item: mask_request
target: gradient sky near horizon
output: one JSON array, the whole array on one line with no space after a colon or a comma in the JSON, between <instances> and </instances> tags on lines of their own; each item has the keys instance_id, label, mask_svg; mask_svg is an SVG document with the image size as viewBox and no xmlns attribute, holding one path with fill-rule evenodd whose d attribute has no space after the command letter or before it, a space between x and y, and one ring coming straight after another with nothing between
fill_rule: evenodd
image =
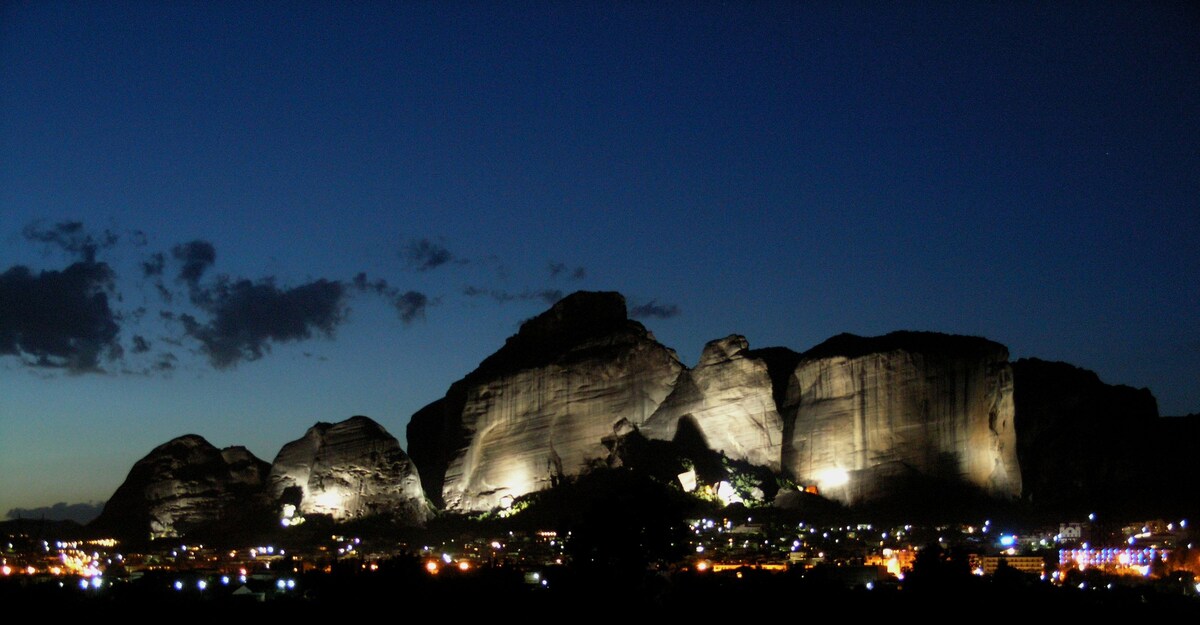
<instances>
[{"instance_id":1,"label":"gradient sky near horizon","mask_svg":"<svg viewBox=\"0 0 1200 625\"><path fill-rule=\"evenodd\" d=\"M63 2L0 3L0 510L107 500L136 460L171 437L196 432L217 446L244 445L267 461L314 423L368 414L402 440L409 417L503 344L521 322L573 290L618 290L657 337L693 365L705 341L737 332L755 345L806 349L839 332L873 335L906 328L985 336L1009 347L1012 356L1061 360L1093 370L1105 381L1152 389L1164 415L1200 412L1200 10L1195 3L903 3Z\"/></svg>"}]
</instances>

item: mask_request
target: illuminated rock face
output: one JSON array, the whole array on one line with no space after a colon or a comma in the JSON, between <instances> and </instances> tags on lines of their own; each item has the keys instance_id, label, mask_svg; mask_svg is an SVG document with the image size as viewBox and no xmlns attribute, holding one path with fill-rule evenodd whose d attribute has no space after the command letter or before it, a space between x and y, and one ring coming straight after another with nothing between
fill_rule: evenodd
<instances>
[{"instance_id":1,"label":"illuminated rock face","mask_svg":"<svg viewBox=\"0 0 1200 625\"><path fill-rule=\"evenodd\" d=\"M602 460L609 454L601 439L614 434L614 428L644 424L671 391L683 368L673 351L659 344L641 324L627 319L624 299L620 294L579 292L564 298L545 313L526 322L501 350L489 357L474 372L453 385L445 397L415 414L408 428L409 448L424 477L427 491L440 493L446 509L465 511L484 510L507 504L512 498L548 487L559 477L577 475L593 461Z\"/></svg>"},{"instance_id":2,"label":"illuminated rock face","mask_svg":"<svg viewBox=\"0 0 1200 625\"><path fill-rule=\"evenodd\" d=\"M1004 346L979 338L899 331L876 339L842 334L804 353L789 382L784 410L785 434L782 458L784 467L804 483L816 483L823 495L851 504L884 496L884 476L907 473L968 482L1002 498L1020 496L1021 479L1017 461L1014 421L1012 373Z\"/></svg>"},{"instance_id":3,"label":"illuminated rock face","mask_svg":"<svg viewBox=\"0 0 1200 625\"><path fill-rule=\"evenodd\" d=\"M90 525L95 528L137 540L182 536L195 529L236 516L243 507L260 495L270 466L242 447L231 447L220 450L198 435L184 435L157 447L134 465L126 479L106 504L103 513Z\"/></svg>"},{"instance_id":4,"label":"illuminated rock face","mask_svg":"<svg viewBox=\"0 0 1200 625\"><path fill-rule=\"evenodd\" d=\"M767 363L750 352L745 338L737 334L722 339L711 341L705 347L696 368L681 374L670 395L643 426L641 431L646 437L667 440L674 439L681 419L690 419L711 449L717 450L732 458L779 470L780 466L783 423L777 410Z\"/></svg>"},{"instance_id":5,"label":"illuminated rock face","mask_svg":"<svg viewBox=\"0 0 1200 625\"><path fill-rule=\"evenodd\" d=\"M327 514L339 521L379 514L413 524L423 524L430 514L416 467L400 447L398 441L376 422L366 417L357 416L335 424L319 423L308 429L303 437L285 445L276 457L270 468L270 491L277 500L298 497L294 502L301 514Z\"/></svg>"}]
</instances>

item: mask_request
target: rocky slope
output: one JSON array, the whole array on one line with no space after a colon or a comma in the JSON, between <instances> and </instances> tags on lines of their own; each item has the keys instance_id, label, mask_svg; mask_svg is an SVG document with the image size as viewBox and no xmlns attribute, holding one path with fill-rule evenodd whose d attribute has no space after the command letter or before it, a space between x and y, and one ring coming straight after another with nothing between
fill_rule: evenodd
<instances>
[{"instance_id":1,"label":"rocky slope","mask_svg":"<svg viewBox=\"0 0 1200 625\"><path fill-rule=\"evenodd\" d=\"M804 483L815 483L823 494L846 503L859 503L886 496L890 478L917 475L967 482L998 496L1015 497L1021 493L1021 473L1017 462L1012 379L1007 350L1001 345L980 338L916 332L899 332L868 339L843 333L803 353L788 383L783 413L784 425L782 466Z\"/></svg>"},{"instance_id":2,"label":"rocky slope","mask_svg":"<svg viewBox=\"0 0 1200 625\"><path fill-rule=\"evenodd\" d=\"M272 496L283 506L294 506L287 509L287 519L297 514L326 514L339 521L374 515L387 515L398 521L416 525L423 524L431 512L424 495L416 467L400 447L398 441L376 422L364 416L356 416L335 424L319 423L308 429L304 436L283 446L271 465L269 483Z\"/></svg>"},{"instance_id":3,"label":"rocky slope","mask_svg":"<svg viewBox=\"0 0 1200 625\"><path fill-rule=\"evenodd\" d=\"M238 518L261 497L269 466L242 447L216 448L199 435L185 435L158 446L134 465L126 479L106 504L102 514L88 526L136 542L159 538L183 536L196 529Z\"/></svg>"},{"instance_id":4,"label":"rocky slope","mask_svg":"<svg viewBox=\"0 0 1200 625\"><path fill-rule=\"evenodd\" d=\"M615 428L643 425L670 393L683 368L673 351L659 344L642 324L628 319L623 296L617 293L577 292L558 302L548 311L524 323L517 334L465 378L453 384L445 396L414 415L407 430L410 451L421 472L427 494L451 510L483 510L507 504L512 498L549 486L562 476L577 475L590 464L608 456L601 439L613 435Z\"/></svg>"}]
</instances>

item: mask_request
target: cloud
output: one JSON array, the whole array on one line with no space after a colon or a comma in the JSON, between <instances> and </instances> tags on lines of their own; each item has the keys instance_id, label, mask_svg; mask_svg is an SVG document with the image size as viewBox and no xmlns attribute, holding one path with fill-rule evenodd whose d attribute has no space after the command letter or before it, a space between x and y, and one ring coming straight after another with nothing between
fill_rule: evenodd
<instances>
[{"instance_id":1,"label":"cloud","mask_svg":"<svg viewBox=\"0 0 1200 625\"><path fill-rule=\"evenodd\" d=\"M185 282L193 289L198 288L199 281L205 271L215 263L215 248L209 241L195 240L187 243L176 245L172 250L172 255L178 260L182 262L182 266L178 275L178 279Z\"/></svg>"},{"instance_id":2,"label":"cloud","mask_svg":"<svg viewBox=\"0 0 1200 625\"><path fill-rule=\"evenodd\" d=\"M649 302L638 306L634 306L630 311L630 317L637 319L651 318L666 319L678 316L681 312L679 307L674 304L667 304L661 305L657 304L656 299Z\"/></svg>"},{"instance_id":3,"label":"cloud","mask_svg":"<svg viewBox=\"0 0 1200 625\"><path fill-rule=\"evenodd\" d=\"M74 373L98 371L100 355L106 352L111 356L120 355L118 320L109 306L108 293L112 289L114 274L107 264L83 261L74 263L61 271L44 271L35 275L25 266L13 266L0 275L0 355L28 356L34 360L26 362L37 367L62 368Z\"/></svg>"},{"instance_id":4,"label":"cloud","mask_svg":"<svg viewBox=\"0 0 1200 625\"><path fill-rule=\"evenodd\" d=\"M159 252L150 255L149 259L142 262L141 265L144 277L148 278L162 275L165 264L165 258L163 253Z\"/></svg>"},{"instance_id":5,"label":"cloud","mask_svg":"<svg viewBox=\"0 0 1200 625\"><path fill-rule=\"evenodd\" d=\"M369 280L365 273L359 272L352 280L351 285L360 292L371 293L387 298L396 309L400 318L406 325L419 318L424 318L425 310L430 303L428 297L423 293L411 290L403 293L383 279Z\"/></svg>"},{"instance_id":6,"label":"cloud","mask_svg":"<svg viewBox=\"0 0 1200 625\"><path fill-rule=\"evenodd\" d=\"M576 281L584 279L587 274L586 269L580 265L572 270L564 263L558 262L549 262L548 267L551 279L554 279L563 276Z\"/></svg>"},{"instance_id":7,"label":"cloud","mask_svg":"<svg viewBox=\"0 0 1200 625\"><path fill-rule=\"evenodd\" d=\"M321 279L289 289L279 289L271 277L255 282L243 279L231 282L224 279L197 299L212 316L205 325L189 314L179 315L187 334L200 341L212 365L219 369L229 368L244 360L258 360L269 348L270 344L307 339L316 333L331 337L337 325L344 321L343 302L345 290L341 282Z\"/></svg>"},{"instance_id":8,"label":"cloud","mask_svg":"<svg viewBox=\"0 0 1200 625\"><path fill-rule=\"evenodd\" d=\"M367 292L385 296L394 295L397 293L397 289L390 287L386 280L382 279L378 279L371 281L364 272L356 274L351 283L355 288L361 292Z\"/></svg>"},{"instance_id":9,"label":"cloud","mask_svg":"<svg viewBox=\"0 0 1200 625\"><path fill-rule=\"evenodd\" d=\"M103 510L103 503L82 503L68 504L64 502L60 502L53 505L35 508L12 508L7 513L7 517L11 519L44 519L50 521L70 520L82 524L86 524L98 516Z\"/></svg>"},{"instance_id":10,"label":"cloud","mask_svg":"<svg viewBox=\"0 0 1200 625\"><path fill-rule=\"evenodd\" d=\"M75 221L61 222L50 227L43 227L40 220L26 225L21 234L28 240L57 246L83 262L94 262L98 251L112 248L120 240L117 234L107 230L98 235L93 235L86 230L81 222Z\"/></svg>"},{"instance_id":11,"label":"cloud","mask_svg":"<svg viewBox=\"0 0 1200 625\"><path fill-rule=\"evenodd\" d=\"M402 321L407 324L412 322L417 318L424 318L425 310L428 304L428 299L425 294L415 291L408 291L395 297L393 304L396 308Z\"/></svg>"},{"instance_id":12,"label":"cloud","mask_svg":"<svg viewBox=\"0 0 1200 625\"><path fill-rule=\"evenodd\" d=\"M136 354L144 353L150 350L152 344L146 339L139 335L135 335L132 339L133 345L132 352Z\"/></svg>"},{"instance_id":13,"label":"cloud","mask_svg":"<svg viewBox=\"0 0 1200 625\"><path fill-rule=\"evenodd\" d=\"M556 289L527 290L517 293L496 289L490 290L472 286L468 286L463 289L463 294L469 297L488 297L500 303L506 303L512 301L525 301L538 300L550 305L559 301L564 296L563 291Z\"/></svg>"},{"instance_id":14,"label":"cloud","mask_svg":"<svg viewBox=\"0 0 1200 625\"><path fill-rule=\"evenodd\" d=\"M167 352L161 354L153 366L153 370L166 373L175 369L175 364L178 359L174 354Z\"/></svg>"},{"instance_id":15,"label":"cloud","mask_svg":"<svg viewBox=\"0 0 1200 625\"><path fill-rule=\"evenodd\" d=\"M411 241L402 251L401 255L409 266L419 271L425 271L433 269L455 260L455 255L445 247L426 238Z\"/></svg>"}]
</instances>

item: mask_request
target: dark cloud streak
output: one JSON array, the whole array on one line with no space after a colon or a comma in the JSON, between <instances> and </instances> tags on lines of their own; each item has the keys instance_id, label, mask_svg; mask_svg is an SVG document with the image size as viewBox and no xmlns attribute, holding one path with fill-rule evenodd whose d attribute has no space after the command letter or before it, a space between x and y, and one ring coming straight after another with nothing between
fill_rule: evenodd
<instances>
[{"instance_id":1,"label":"dark cloud streak","mask_svg":"<svg viewBox=\"0 0 1200 625\"><path fill-rule=\"evenodd\" d=\"M215 263L216 254L214 246L209 242L201 240L195 240L184 244L176 245L172 250L172 255L183 264L177 277L195 291L199 287L199 282L206 270Z\"/></svg>"},{"instance_id":2,"label":"dark cloud streak","mask_svg":"<svg viewBox=\"0 0 1200 625\"><path fill-rule=\"evenodd\" d=\"M229 369L243 360L258 360L269 350L270 344L308 339L318 333L332 338L336 326L344 321L343 301L345 290L341 282L321 279L289 289L280 289L271 277L255 282L248 280L222 281L196 298L213 317L203 324L190 314L179 315L186 333L199 341L211 364L218 369Z\"/></svg>"},{"instance_id":3,"label":"dark cloud streak","mask_svg":"<svg viewBox=\"0 0 1200 625\"><path fill-rule=\"evenodd\" d=\"M95 262L98 251L112 248L120 240L117 234L107 230L98 235L93 235L86 230L81 222L75 221L60 222L49 228L43 228L39 220L26 225L21 234L28 240L58 247L80 260L89 263Z\"/></svg>"},{"instance_id":4,"label":"dark cloud streak","mask_svg":"<svg viewBox=\"0 0 1200 625\"><path fill-rule=\"evenodd\" d=\"M455 255L442 245L424 238L410 242L401 252L402 257L410 267L419 271L427 271L441 266L455 260Z\"/></svg>"},{"instance_id":5,"label":"dark cloud streak","mask_svg":"<svg viewBox=\"0 0 1200 625\"><path fill-rule=\"evenodd\" d=\"M424 318L426 309L428 305L428 299L425 294L415 291L408 291L404 293L396 296L393 300L393 304L397 310L400 317L404 323L409 324L418 318Z\"/></svg>"},{"instance_id":6,"label":"dark cloud streak","mask_svg":"<svg viewBox=\"0 0 1200 625\"><path fill-rule=\"evenodd\" d=\"M549 262L548 267L551 280L561 277L565 277L576 281L584 279L587 274L585 267L579 266L571 270L566 263L559 262Z\"/></svg>"},{"instance_id":7,"label":"dark cloud streak","mask_svg":"<svg viewBox=\"0 0 1200 625\"><path fill-rule=\"evenodd\" d=\"M659 305L654 299L649 302L641 305L635 306L630 309L630 317L637 319L653 318L662 319L668 319L678 316L681 312L680 308L674 304L667 304Z\"/></svg>"},{"instance_id":8,"label":"dark cloud streak","mask_svg":"<svg viewBox=\"0 0 1200 625\"><path fill-rule=\"evenodd\" d=\"M485 289L472 286L468 286L463 289L463 294L469 297L488 297L496 302L503 303L514 301L531 301L536 300L551 305L562 299L564 294L561 290L555 289L526 290L519 293L515 293L499 289Z\"/></svg>"},{"instance_id":9,"label":"dark cloud streak","mask_svg":"<svg viewBox=\"0 0 1200 625\"><path fill-rule=\"evenodd\" d=\"M139 335L135 335L132 339L133 344L132 353L137 354L144 353L150 350L152 344L146 339Z\"/></svg>"},{"instance_id":10,"label":"dark cloud streak","mask_svg":"<svg viewBox=\"0 0 1200 625\"><path fill-rule=\"evenodd\" d=\"M147 260L140 263L144 277L148 278L162 275L165 265L165 258L163 253L159 252L150 255Z\"/></svg>"},{"instance_id":11,"label":"dark cloud streak","mask_svg":"<svg viewBox=\"0 0 1200 625\"><path fill-rule=\"evenodd\" d=\"M62 368L74 373L99 371L100 354L105 353L111 358L120 357L121 349L117 339L119 328L116 316L110 307L108 294L112 289L114 274L107 264L84 261L74 263L61 271L44 271L36 275L25 266L14 266L0 275L0 355L30 356L34 359L27 364L49 368Z\"/></svg>"},{"instance_id":12,"label":"dark cloud streak","mask_svg":"<svg viewBox=\"0 0 1200 625\"><path fill-rule=\"evenodd\" d=\"M429 298L423 293L411 290L403 293L383 279L369 280L365 273L357 273L351 283L354 288L361 292L374 294L388 299L397 312L400 318L405 324L409 324L419 318L424 318L425 311L429 304Z\"/></svg>"}]
</instances>

